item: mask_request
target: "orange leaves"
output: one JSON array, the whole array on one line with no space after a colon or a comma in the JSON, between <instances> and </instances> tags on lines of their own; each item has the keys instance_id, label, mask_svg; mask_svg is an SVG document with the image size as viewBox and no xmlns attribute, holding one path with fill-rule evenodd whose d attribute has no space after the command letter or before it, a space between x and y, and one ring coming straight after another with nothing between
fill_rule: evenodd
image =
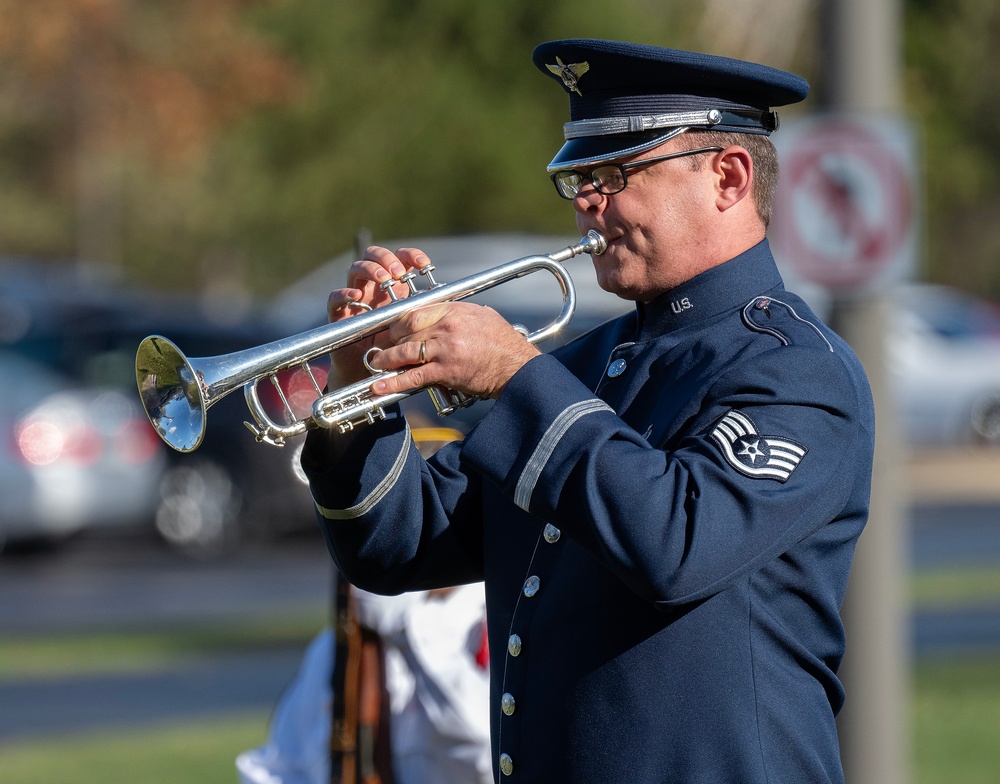
<instances>
[{"instance_id":1,"label":"orange leaves","mask_svg":"<svg viewBox=\"0 0 1000 784\"><path fill-rule=\"evenodd\" d=\"M298 77L294 64L259 35L246 20L247 0L0 0L0 91L10 100L30 106L32 114L42 113L53 123L70 125L69 130L83 124L90 148L127 147L163 165L196 153L228 123L261 106L280 104L297 95Z\"/></svg>"}]
</instances>

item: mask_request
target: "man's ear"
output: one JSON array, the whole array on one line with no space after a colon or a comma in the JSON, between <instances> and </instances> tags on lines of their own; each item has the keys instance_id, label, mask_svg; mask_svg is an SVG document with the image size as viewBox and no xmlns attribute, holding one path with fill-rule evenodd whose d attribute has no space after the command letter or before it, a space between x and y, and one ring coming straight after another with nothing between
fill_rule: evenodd
<instances>
[{"instance_id":1,"label":"man's ear","mask_svg":"<svg viewBox=\"0 0 1000 784\"><path fill-rule=\"evenodd\" d=\"M753 178L753 164L751 155L746 149L738 145L732 145L716 155L713 164L713 170L717 177L717 193L716 202L720 211L724 211L735 205L750 195Z\"/></svg>"}]
</instances>

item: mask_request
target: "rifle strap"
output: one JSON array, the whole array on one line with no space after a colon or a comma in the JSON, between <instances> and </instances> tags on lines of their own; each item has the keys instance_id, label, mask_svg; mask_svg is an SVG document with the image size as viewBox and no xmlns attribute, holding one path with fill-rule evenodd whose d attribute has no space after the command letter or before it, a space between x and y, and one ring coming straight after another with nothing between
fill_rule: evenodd
<instances>
[{"instance_id":1,"label":"rifle strap","mask_svg":"<svg viewBox=\"0 0 1000 784\"><path fill-rule=\"evenodd\" d=\"M356 619L349 583L338 573L335 597L334 620L335 644L334 664L331 674L331 695L330 778L331 784L360 784L357 773L358 713L358 678L361 656L361 631Z\"/></svg>"},{"instance_id":2,"label":"rifle strap","mask_svg":"<svg viewBox=\"0 0 1000 784\"><path fill-rule=\"evenodd\" d=\"M389 730L390 718L388 691L386 687L385 660L382 641L376 632L359 624L352 590L348 582L338 575L335 603L335 658L331 679L331 735L330 740L331 784L393 784Z\"/></svg>"}]
</instances>

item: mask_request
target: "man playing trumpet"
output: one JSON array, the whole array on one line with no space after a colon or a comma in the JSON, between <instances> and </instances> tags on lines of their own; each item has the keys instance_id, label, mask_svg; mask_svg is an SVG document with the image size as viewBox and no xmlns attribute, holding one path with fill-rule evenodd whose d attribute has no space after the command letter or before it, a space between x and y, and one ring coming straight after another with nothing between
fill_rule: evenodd
<instances>
[{"instance_id":1,"label":"man playing trumpet","mask_svg":"<svg viewBox=\"0 0 1000 784\"><path fill-rule=\"evenodd\" d=\"M778 170L769 134L777 128L776 107L805 99L809 86L799 77L756 64L656 47L596 40L542 43L534 52L534 64L570 97L564 144L548 168L559 195L572 203L580 233L597 230L608 248L592 260L602 289L635 303L635 311L544 355L494 312L467 302L445 303L411 311L374 339L334 352L330 388L365 377L360 355L373 344L372 367L406 371L374 382L378 394L437 384L496 402L463 442L446 446L428 461L419 457L400 412L344 435L324 430L310 432L302 458L332 555L351 581L373 592L394 593L485 580L487 593L494 776L510 782L842 782L835 719L845 696L836 674L846 644L839 612L857 539L867 519L874 435L874 412L865 374L853 353L797 296L785 290L765 237ZM351 318L356 301L377 309L389 300L378 284L429 263L421 250L372 248L349 271L347 286L329 295L330 320Z\"/></svg>"}]
</instances>

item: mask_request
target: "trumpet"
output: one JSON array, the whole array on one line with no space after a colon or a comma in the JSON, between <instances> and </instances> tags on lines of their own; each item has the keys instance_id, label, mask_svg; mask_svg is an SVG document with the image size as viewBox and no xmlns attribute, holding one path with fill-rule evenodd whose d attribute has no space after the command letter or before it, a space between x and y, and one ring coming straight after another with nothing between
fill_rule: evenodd
<instances>
[{"instance_id":1,"label":"trumpet","mask_svg":"<svg viewBox=\"0 0 1000 784\"><path fill-rule=\"evenodd\" d=\"M604 237L593 230L575 244L549 255L525 256L448 284L437 283L431 274L432 266L408 273L399 281L389 282L385 289L393 301L354 316L263 345L215 357L189 358L173 343L161 335L150 335L139 344L136 357L136 380L142 404L157 434L172 448L184 453L196 450L204 440L209 407L241 386L254 422L244 422L259 442L282 447L288 439L315 428L335 428L342 433L385 417L387 407L426 388L438 412L442 416L473 403L477 399L436 385L389 395L376 395L369 389L375 380L403 371L381 371L370 378L336 390L324 392L314 378L308 362L385 329L404 314L422 306L461 300L510 281L544 269L558 279L563 299L561 310L551 323L533 332L521 329L527 340L533 344L554 336L569 322L576 308L576 294L572 279L561 263L584 253L600 255L607 247ZM317 393L308 416L297 418L277 379L277 374L301 366ZM258 383L269 377L283 406L285 423L276 422L259 400ZM390 286L401 281L409 287L408 297L397 298ZM429 287L419 290L414 281L419 272L425 275Z\"/></svg>"}]
</instances>

